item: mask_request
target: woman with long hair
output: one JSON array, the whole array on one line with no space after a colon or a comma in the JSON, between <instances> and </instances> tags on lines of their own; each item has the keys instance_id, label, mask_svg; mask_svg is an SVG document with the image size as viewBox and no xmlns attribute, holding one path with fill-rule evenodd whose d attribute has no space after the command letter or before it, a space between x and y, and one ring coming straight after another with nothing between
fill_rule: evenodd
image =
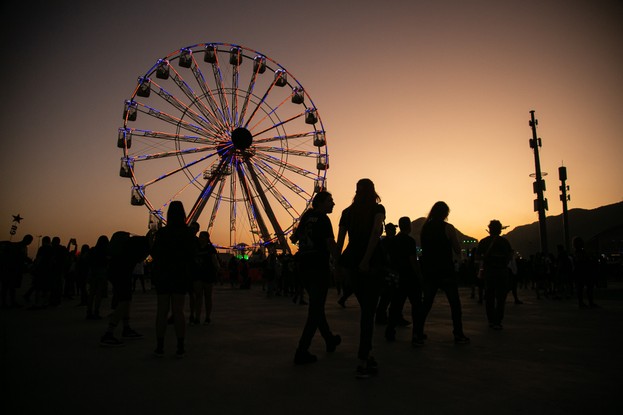
<instances>
[{"instance_id":1,"label":"woman with long hair","mask_svg":"<svg viewBox=\"0 0 623 415\"><path fill-rule=\"evenodd\" d=\"M164 352L164 337L166 332L169 308L172 308L175 330L177 338L177 357L183 357L185 353L185 327L184 306L185 296L190 290L192 283L192 273L197 247L194 234L186 223L186 216L182 201L172 201L167 212L167 224L156 232L152 249L153 265L153 279L157 293L157 309L156 326L157 346L155 352L156 356L162 356Z\"/></svg>"},{"instance_id":2,"label":"woman with long hair","mask_svg":"<svg viewBox=\"0 0 623 415\"><path fill-rule=\"evenodd\" d=\"M455 268L453 256L460 254L460 247L455 228L447 220L450 210L446 202L440 201L434 204L421 230L422 261L423 271L423 289L424 293L422 313L418 322L413 342L415 346L421 345L426 337L423 330L426 318L431 308L438 290L443 289L450 305L453 324L453 332L455 343L460 344L469 343L469 339L464 335L462 323L462 311L458 289L458 278Z\"/></svg>"},{"instance_id":3,"label":"woman with long hair","mask_svg":"<svg viewBox=\"0 0 623 415\"><path fill-rule=\"evenodd\" d=\"M357 368L357 377L366 378L377 373L378 366L375 360L371 355L375 312L377 305L382 282L381 271L384 265L385 258L382 252L379 241L383 230L383 223L385 219L385 207L380 204L381 199L375 190L374 183L369 179L365 178L357 181L356 192L351 205L343 211L340 219L337 246L337 252L341 254L340 263L348 272L347 280L357 299L361 309L360 324L360 336L358 354L359 364ZM346 249L342 252L346 235L349 239Z\"/></svg>"}]
</instances>

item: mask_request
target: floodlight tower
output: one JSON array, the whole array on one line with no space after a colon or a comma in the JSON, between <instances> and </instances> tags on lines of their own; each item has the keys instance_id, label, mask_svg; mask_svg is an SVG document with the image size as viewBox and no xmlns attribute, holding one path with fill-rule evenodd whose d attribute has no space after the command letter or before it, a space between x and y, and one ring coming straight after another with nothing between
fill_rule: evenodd
<instances>
[{"instance_id":1,"label":"floodlight tower","mask_svg":"<svg viewBox=\"0 0 623 415\"><path fill-rule=\"evenodd\" d=\"M547 199L544 198L544 192L546 188L541 171L539 155L539 149L542 145L542 139L537 137L536 127L539 121L535 119L535 110L530 111L531 117L529 124L532 130L532 138L529 142L530 146L534 151L535 167L535 181L533 184L533 189L537 196L537 198L534 202L534 211L538 211L541 249L541 253L545 256L548 252L546 218L545 211L548 210Z\"/></svg>"},{"instance_id":2,"label":"floodlight tower","mask_svg":"<svg viewBox=\"0 0 623 415\"><path fill-rule=\"evenodd\" d=\"M558 188L561 190L560 199L562 201L563 211L563 227L565 246L566 251L569 252L571 247L570 240L569 228L568 217L568 209L567 202L570 201L570 196L567 192L569 191L569 187L566 183L567 175L567 171L565 166L561 166L559 169L559 178L561 182L561 186Z\"/></svg>"}]
</instances>

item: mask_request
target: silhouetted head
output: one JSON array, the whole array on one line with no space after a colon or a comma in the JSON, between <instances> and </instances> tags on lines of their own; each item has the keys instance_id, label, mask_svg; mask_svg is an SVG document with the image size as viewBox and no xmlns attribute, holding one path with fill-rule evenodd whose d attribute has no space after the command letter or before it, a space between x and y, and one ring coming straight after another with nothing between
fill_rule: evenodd
<instances>
[{"instance_id":1,"label":"silhouetted head","mask_svg":"<svg viewBox=\"0 0 623 415\"><path fill-rule=\"evenodd\" d=\"M198 233L200 229L200 225L198 222L194 221L189 225L189 227L194 235L195 234L197 234L197 231Z\"/></svg>"},{"instance_id":2,"label":"silhouetted head","mask_svg":"<svg viewBox=\"0 0 623 415\"><path fill-rule=\"evenodd\" d=\"M199 237L201 241L205 241L210 242L210 234L206 231L202 231L199 233Z\"/></svg>"},{"instance_id":3,"label":"silhouetted head","mask_svg":"<svg viewBox=\"0 0 623 415\"><path fill-rule=\"evenodd\" d=\"M390 222L390 223L385 224L385 234L388 236L395 236L396 234L396 225Z\"/></svg>"},{"instance_id":4,"label":"silhouetted head","mask_svg":"<svg viewBox=\"0 0 623 415\"><path fill-rule=\"evenodd\" d=\"M22 240L22 243L27 246L31 244L33 240L33 236L30 234L28 234L24 236Z\"/></svg>"},{"instance_id":5,"label":"silhouetted head","mask_svg":"<svg viewBox=\"0 0 623 415\"><path fill-rule=\"evenodd\" d=\"M356 192L353 201L354 204L367 204L380 203L381 199L379 195L376 193L374 184L371 180L367 178L363 178L358 181L356 187Z\"/></svg>"},{"instance_id":6,"label":"silhouetted head","mask_svg":"<svg viewBox=\"0 0 623 415\"><path fill-rule=\"evenodd\" d=\"M167 213L167 226L184 226L186 219L186 215L184 207L182 201L172 201L169 206Z\"/></svg>"},{"instance_id":7,"label":"silhouetted head","mask_svg":"<svg viewBox=\"0 0 623 415\"><path fill-rule=\"evenodd\" d=\"M405 216L406 217L401 217L398 222L398 224L400 231L407 234L411 232L411 221L409 217Z\"/></svg>"},{"instance_id":8,"label":"silhouetted head","mask_svg":"<svg viewBox=\"0 0 623 415\"><path fill-rule=\"evenodd\" d=\"M583 238L579 237L575 237L573 240L573 248L577 250L579 250L584 249L584 245L585 246Z\"/></svg>"},{"instance_id":9,"label":"silhouetted head","mask_svg":"<svg viewBox=\"0 0 623 415\"><path fill-rule=\"evenodd\" d=\"M109 238L105 235L101 235L98 239L95 246L99 248L105 248L108 246L109 242Z\"/></svg>"},{"instance_id":10,"label":"silhouetted head","mask_svg":"<svg viewBox=\"0 0 623 415\"><path fill-rule=\"evenodd\" d=\"M317 193L314 197L312 201L312 208L316 210L321 211L325 213L331 213L335 204L332 197L331 193L323 190Z\"/></svg>"},{"instance_id":11,"label":"silhouetted head","mask_svg":"<svg viewBox=\"0 0 623 415\"><path fill-rule=\"evenodd\" d=\"M43 236L42 240L41 241L42 245L50 245L51 243L51 238L48 236Z\"/></svg>"},{"instance_id":12,"label":"silhouetted head","mask_svg":"<svg viewBox=\"0 0 623 415\"><path fill-rule=\"evenodd\" d=\"M54 246L60 245L61 240L60 237L56 236L54 238L53 236L51 243L52 241L52 245L56 245Z\"/></svg>"},{"instance_id":13,"label":"silhouetted head","mask_svg":"<svg viewBox=\"0 0 623 415\"><path fill-rule=\"evenodd\" d=\"M493 219L495 220L491 220L488 226L488 230L490 235L500 235L501 232L503 227L502 226L501 221Z\"/></svg>"},{"instance_id":14,"label":"silhouetted head","mask_svg":"<svg viewBox=\"0 0 623 415\"><path fill-rule=\"evenodd\" d=\"M427 221L436 220L445 221L448 217L450 211L449 207L446 203L442 201L437 201L432 207L427 218Z\"/></svg>"}]
</instances>

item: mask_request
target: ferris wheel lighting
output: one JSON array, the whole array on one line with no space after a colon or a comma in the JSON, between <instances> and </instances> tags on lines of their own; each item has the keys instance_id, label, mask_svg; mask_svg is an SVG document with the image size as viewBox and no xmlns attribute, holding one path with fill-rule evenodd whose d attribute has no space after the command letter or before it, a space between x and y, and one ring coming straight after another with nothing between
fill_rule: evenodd
<instances>
[{"instance_id":1,"label":"ferris wheel lighting","mask_svg":"<svg viewBox=\"0 0 623 415\"><path fill-rule=\"evenodd\" d=\"M192 53L190 49L189 49L183 48L185 49L181 49L181 53L180 54L178 63L180 67L189 68L191 67L192 63Z\"/></svg>"},{"instance_id":2,"label":"ferris wheel lighting","mask_svg":"<svg viewBox=\"0 0 623 415\"><path fill-rule=\"evenodd\" d=\"M294 88L293 89L293 93L291 101L296 104L303 104L304 102L304 89L300 87L296 87Z\"/></svg>"},{"instance_id":3,"label":"ferris wheel lighting","mask_svg":"<svg viewBox=\"0 0 623 415\"><path fill-rule=\"evenodd\" d=\"M275 79L274 82L276 86L282 87L286 85L287 85L287 75L286 71L282 69L277 69L279 70L276 70L274 75Z\"/></svg>"},{"instance_id":4,"label":"ferris wheel lighting","mask_svg":"<svg viewBox=\"0 0 623 415\"><path fill-rule=\"evenodd\" d=\"M165 80L169 78L170 74L169 63L167 60L162 60L162 59L158 61L158 64L156 72L156 77L160 79L164 79Z\"/></svg>"},{"instance_id":5,"label":"ferris wheel lighting","mask_svg":"<svg viewBox=\"0 0 623 415\"><path fill-rule=\"evenodd\" d=\"M230 59L229 61L231 65L238 66L242 63L242 59L243 57L241 48L235 46L230 49Z\"/></svg>"},{"instance_id":6,"label":"ferris wheel lighting","mask_svg":"<svg viewBox=\"0 0 623 415\"><path fill-rule=\"evenodd\" d=\"M266 68L266 57L265 57L261 55L256 55L254 58L254 64L253 71L256 73L262 74L265 72Z\"/></svg>"},{"instance_id":7,"label":"ferris wheel lighting","mask_svg":"<svg viewBox=\"0 0 623 415\"><path fill-rule=\"evenodd\" d=\"M123 125L118 131L117 146L123 151L118 174L131 180L131 205L146 206L150 214L150 229L154 229L167 222L162 213L171 200L181 200L190 207L187 221L208 219L207 229L219 238L228 237L230 242L221 241L220 246L231 248L247 238L252 239L248 247L270 246L289 252L288 242L285 238L304 211L309 207L315 193L327 189L326 172L329 167L325 130L312 98L294 76L278 63L261 53L236 44L220 43L200 43L175 50L159 59L140 76L125 104ZM259 76L266 72L272 73L271 77ZM203 59L196 58L203 53Z\"/></svg>"}]
</instances>

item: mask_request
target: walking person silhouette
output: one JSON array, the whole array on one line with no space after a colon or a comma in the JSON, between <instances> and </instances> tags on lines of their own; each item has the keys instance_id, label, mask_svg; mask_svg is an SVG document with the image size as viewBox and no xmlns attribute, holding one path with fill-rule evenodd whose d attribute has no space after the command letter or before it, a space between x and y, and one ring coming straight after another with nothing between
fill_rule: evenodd
<instances>
[{"instance_id":1,"label":"walking person silhouette","mask_svg":"<svg viewBox=\"0 0 623 415\"><path fill-rule=\"evenodd\" d=\"M382 269L385 264L385 258L380 245L380 239L383 229L383 223L385 219L385 207L380 203L381 199L375 190L374 184L370 179L364 178L357 182L355 195L350 206L343 210L339 223L339 229L337 245L337 252L342 254L340 260L347 270L347 278L360 306L360 334L358 354L359 364L356 371L357 378L367 378L378 373L378 365L375 359L371 355L374 326L374 318L382 283ZM349 241L343 253L342 250L347 234Z\"/></svg>"},{"instance_id":2,"label":"walking person silhouette","mask_svg":"<svg viewBox=\"0 0 623 415\"><path fill-rule=\"evenodd\" d=\"M316 330L319 330L325 341L327 352L333 352L341 342L341 336L333 334L326 319L325 308L331 277L331 254L335 253L336 245L331 221L327 215L332 212L335 204L331 194L325 190L316 194L312 202L312 207L303 214L299 224L291 238L294 243L298 242L299 248L296 257L299 264L299 270L304 288L308 292L309 302L307 319L294 358L294 364L304 364L316 362L318 358L309 352L309 348Z\"/></svg>"},{"instance_id":3,"label":"walking person silhouette","mask_svg":"<svg viewBox=\"0 0 623 415\"><path fill-rule=\"evenodd\" d=\"M489 324L489 326L495 330L500 330L503 328L502 323L504 315L506 298L511 286L509 263L513 258L513 251L508 240L500 235L503 228L501 222L497 220L491 220L488 226L489 235L481 240L477 249L477 255L481 262L484 271L485 289L485 301L486 313Z\"/></svg>"},{"instance_id":4,"label":"walking person silhouette","mask_svg":"<svg viewBox=\"0 0 623 415\"><path fill-rule=\"evenodd\" d=\"M184 314L184 308L185 296L191 289L193 265L196 255L197 245L193 231L186 224L186 215L182 201L172 201L167 212L167 224L156 232L151 253L153 260L153 279L157 293L157 305L156 328L157 345L154 353L158 357L164 356L164 343L169 310L171 307L174 320L174 326L177 338L177 357L185 357L185 336L186 326Z\"/></svg>"},{"instance_id":5,"label":"walking person silhouette","mask_svg":"<svg viewBox=\"0 0 623 415\"><path fill-rule=\"evenodd\" d=\"M422 228L420 237L422 248L423 284L423 308L416 329L417 337L422 340L426 338L424 331L425 320L432 307L436 294L440 288L444 291L450 306L453 325L453 332L455 343L464 344L471 342L469 338L464 335L462 321L462 311L458 288L458 279L454 266L453 255L460 253L460 247L454 226L447 222L450 210L446 202L440 201L434 204Z\"/></svg>"}]
</instances>

